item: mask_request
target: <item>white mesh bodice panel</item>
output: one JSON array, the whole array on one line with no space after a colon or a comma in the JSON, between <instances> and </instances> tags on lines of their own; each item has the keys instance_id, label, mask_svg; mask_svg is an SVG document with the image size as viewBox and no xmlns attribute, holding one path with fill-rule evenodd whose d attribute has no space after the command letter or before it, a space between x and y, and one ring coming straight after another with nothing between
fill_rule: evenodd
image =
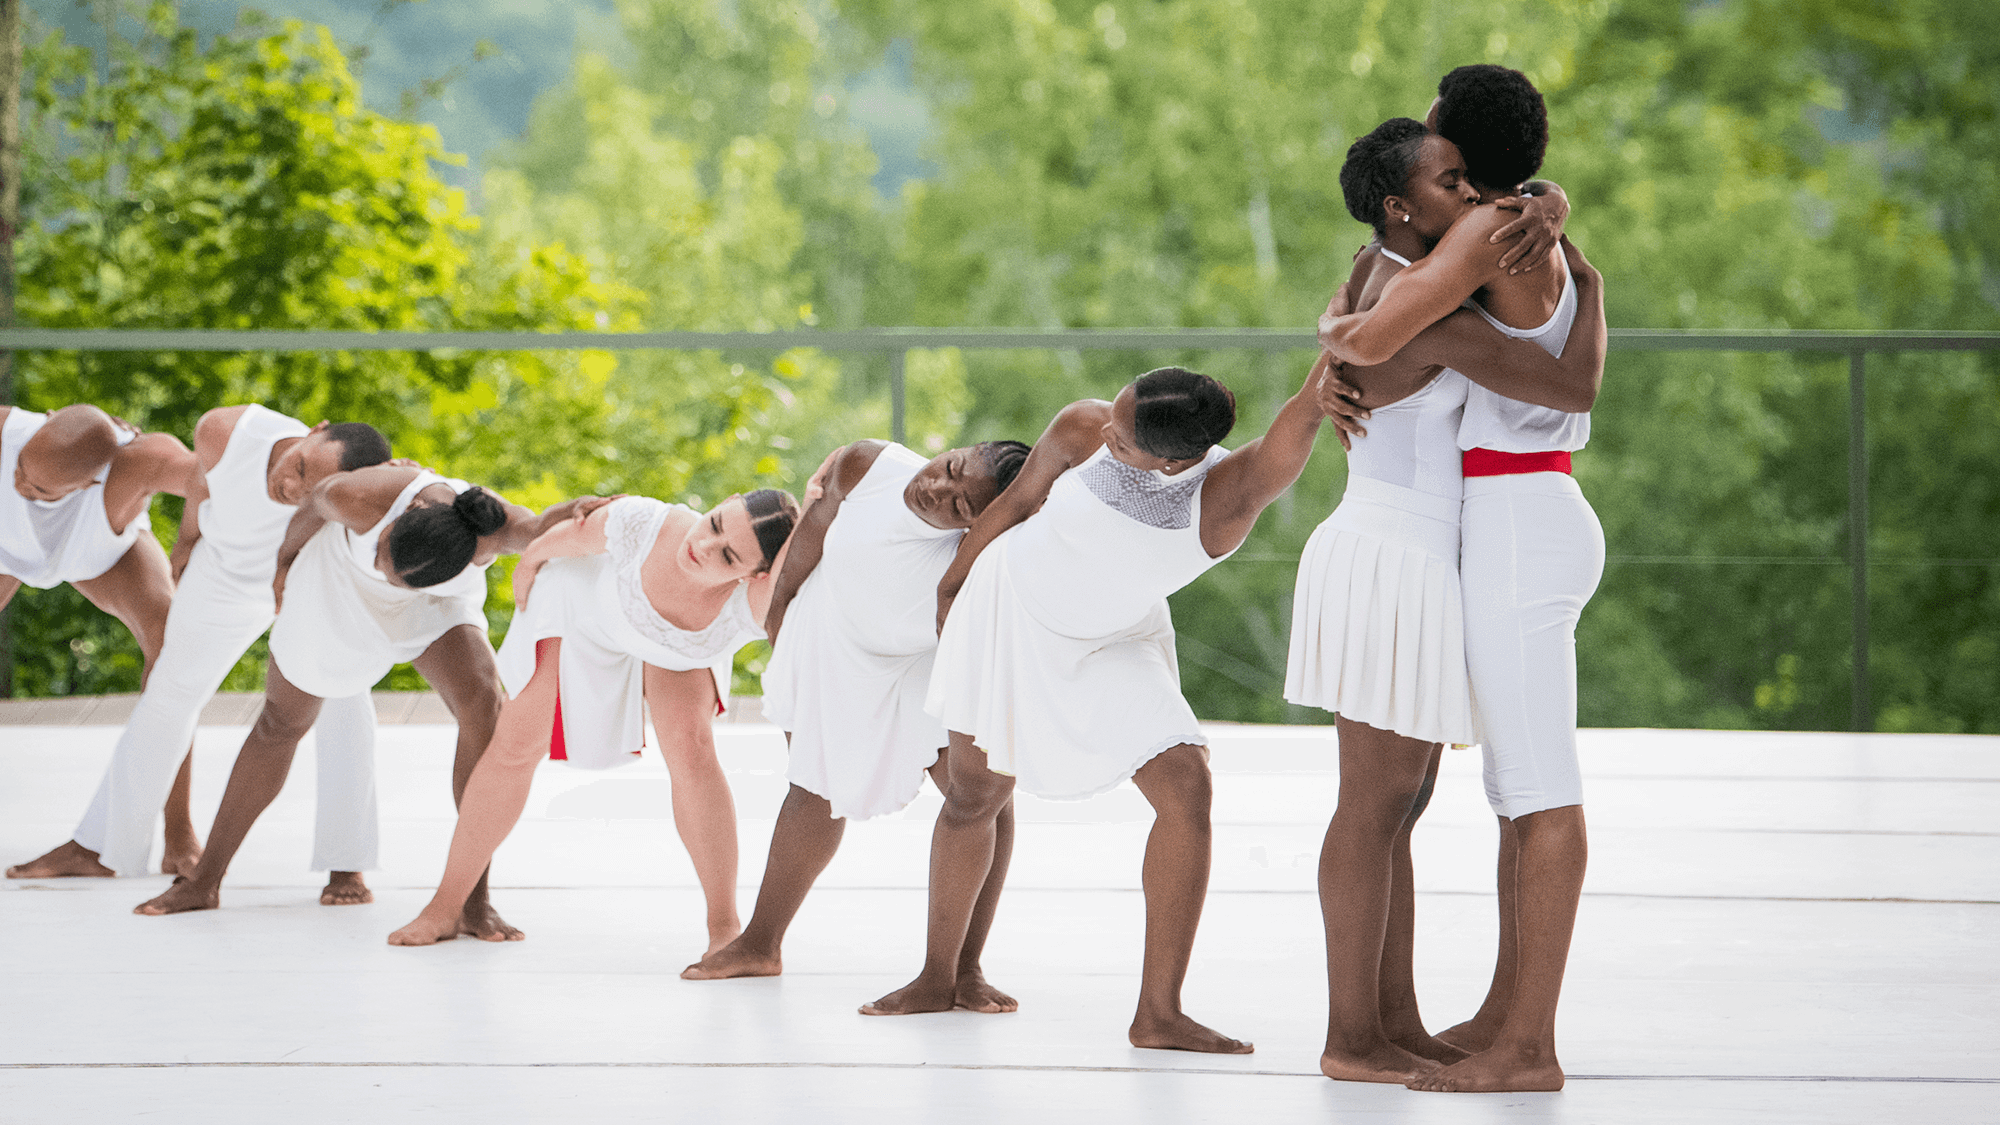
<instances>
[{"instance_id":1,"label":"white mesh bodice panel","mask_svg":"<svg viewBox=\"0 0 2000 1125\"><path fill-rule=\"evenodd\" d=\"M1205 471L1189 480L1186 473L1176 477L1165 477L1159 473L1134 467L1107 455L1088 463L1077 470L1078 480L1109 508L1149 527L1174 530L1190 527L1193 501L1205 478Z\"/></svg>"}]
</instances>

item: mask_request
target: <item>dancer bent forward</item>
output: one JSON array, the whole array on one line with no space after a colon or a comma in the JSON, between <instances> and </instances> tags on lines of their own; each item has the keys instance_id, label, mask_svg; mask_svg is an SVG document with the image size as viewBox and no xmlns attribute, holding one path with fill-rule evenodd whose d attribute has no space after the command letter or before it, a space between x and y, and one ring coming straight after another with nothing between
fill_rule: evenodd
<instances>
[{"instance_id":1,"label":"dancer bent forward","mask_svg":"<svg viewBox=\"0 0 2000 1125\"><path fill-rule=\"evenodd\" d=\"M518 611L501 651L501 670L512 695L501 711L490 745L467 783L444 874L435 896L416 919L388 936L392 945L427 945L465 933L457 922L497 848L520 818L537 763L552 752L584 768L604 768L633 760L643 747L645 713L649 709L672 780L675 823L705 893L710 952L728 944L740 931L735 905L737 846L734 802L714 748L711 723L727 696L732 656L747 642L760 636L772 586L770 573L796 521L796 502L784 492L767 489L729 498L708 513L643 497L624 497L542 535L525 551L513 577Z\"/></svg>"},{"instance_id":2,"label":"dancer bent forward","mask_svg":"<svg viewBox=\"0 0 2000 1125\"><path fill-rule=\"evenodd\" d=\"M1324 360L1278 414L1267 434L1231 454L1216 445L1234 425L1234 401L1224 386L1178 367L1152 371L1121 391L1114 402L1087 400L1067 406L1049 426L1013 486L974 523L938 590L942 633L927 706L949 729L949 789L934 834L926 963L914 982L862 1009L871 1015L949 1010L970 919L994 858L996 819L1016 788L1051 799L1083 799L1131 779L1156 810L1142 872L1147 912L1141 993L1128 1036L1133 1046L1247 1054L1252 1047L1199 1024L1182 1011L1180 994L1206 892L1211 855L1211 783L1203 734L1180 689L1167 597L1240 547L1261 511L1297 478L1323 417L1312 385L1325 370Z\"/></svg>"},{"instance_id":3,"label":"dancer bent forward","mask_svg":"<svg viewBox=\"0 0 2000 1125\"><path fill-rule=\"evenodd\" d=\"M1307 543L1300 562L1288 664L1286 699L1337 712L1342 785L1320 860L1320 889L1327 934L1329 1017L1321 1070L1336 1079L1400 1083L1468 1053L1425 1033L1413 981L1414 900L1410 839L1435 781L1443 744L1478 742L1467 679L1458 560L1462 480L1457 439L1470 380L1521 399L1563 408L1593 394L1601 375L1605 341L1599 283L1566 241L1580 285L1590 284L1588 328L1562 358L1496 330L1472 310L1461 310L1425 330L1389 364L1340 370L1372 413L1367 434L1353 439L1346 495ZM1427 252L1476 202L1455 146L1411 119L1389 120L1350 149L1340 177L1351 213L1374 226L1379 242L1358 255L1354 273L1330 307L1336 314L1372 306L1390 276Z\"/></svg>"},{"instance_id":4,"label":"dancer bent forward","mask_svg":"<svg viewBox=\"0 0 2000 1125\"><path fill-rule=\"evenodd\" d=\"M235 405L209 411L198 421L184 513L170 559L175 586L159 662L118 741L103 778L71 841L36 863L48 863L67 853L128 875L146 871L154 825L206 705L248 647L276 617L272 589L278 551L297 505L328 475L388 461L390 445L373 427L360 423L307 425L258 405ZM320 902L337 906L371 900L359 873L376 865L377 833L373 783L375 714L366 692L328 701L316 726L319 770L313 869L330 872ZM191 875L200 857L200 848L170 832L163 871Z\"/></svg>"},{"instance_id":5,"label":"dancer bent forward","mask_svg":"<svg viewBox=\"0 0 2000 1125\"><path fill-rule=\"evenodd\" d=\"M1553 1044L1555 1016L1588 853L1576 743L1575 627L1601 575L1605 548L1600 524L1569 473L1570 454L1589 438L1588 410L1553 410L1476 387L1470 390L1459 437L1466 481L1461 520L1467 668L1483 734L1487 796L1501 823L1499 878L1500 944L1494 980L1479 1015L1439 1036L1474 1055L1408 1083L1415 1089L1446 1091L1559 1090L1565 1081ZM1579 311L1578 287L1569 266L1516 275L1495 268L1486 240L1502 218L1494 207L1481 206L1455 223L1431 253L1391 279L1374 308L1321 321L1321 341L1347 363L1380 363L1477 293L1477 311L1502 331L1561 355ZM1461 148L1469 178L1485 198L1509 194L1538 170L1547 142L1546 112L1539 94L1518 71L1475 65L1447 74L1432 112L1439 132Z\"/></svg>"},{"instance_id":6,"label":"dancer bent forward","mask_svg":"<svg viewBox=\"0 0 2000 1125\"><path fill-rule=\"evenodd\" d=\"M94 605L123 623L138 643L143 656L142 685L149 683L161 650L174 589L167 556L151 533L146 511L155 492L183 495L195 457L175 438L165 433L142 434L93 405L71 405L46 414L0 405L0 476L7 479L0 497L0 611L23 584L46 589L68 581ZM190 744L185 735L168 751L167 778L139 812L148 838L164 797L168 872L192 863L201 850L189 814ZM72 840L36 859L7 869L9 879L114 875L94 850Z\"/></svg>"},{"instance_id":7,"label":"dancer bent forward","mask_svg":"<svg viewBox=\"0 0 2000 1125\"><path fill-rule=\"evenodd\" d=\"M832 457L823 497L809 505L790 544L766 622L774 651L763 678L765 714L787 731L791 786L778 818L755 911L742 936L681 973L688 980L781 974L781 940L806 895L839 847L847 817L866 819L900 810L914 798L928 769L941 792L949 789L943 724L923 710L936 646L936 590L966 528L1010 485L1029 451L1019 442L993 442L947 452L928 460L900 445L870 440L847 445ZM975 907L957 975L955 1007L984 1012L1013 1011L1016 1001L985 982L979 963L1012 848L1012 805L997 814L995 860Z\"/></svg>"},{"instance_id":8,"label":"dancer bent forward","mask_svg":"<svg viewBox=\"0 0 2000 1125\"><path fill-rule=\"evenodd\" d=\"M248 830L281 790L300 741L319 716L325 700L361 696L397 664L410 661L446 704L459 726L453 780L455 798L490 737L502 697L498 674L484 628L485 569L498 555L520 550L546 526L603 501L587 498L556 504L541 516L467 483L416 468L381 465L329 475L291 518L277 558L273 592L278 608L271 636L264 704L231 772L207 849L195 871L134 911L154 915L218 908L220 883ZM511 931L487 902L482 890L459 919L468 932L503 936Z\"/></svg>"}]
</instances>

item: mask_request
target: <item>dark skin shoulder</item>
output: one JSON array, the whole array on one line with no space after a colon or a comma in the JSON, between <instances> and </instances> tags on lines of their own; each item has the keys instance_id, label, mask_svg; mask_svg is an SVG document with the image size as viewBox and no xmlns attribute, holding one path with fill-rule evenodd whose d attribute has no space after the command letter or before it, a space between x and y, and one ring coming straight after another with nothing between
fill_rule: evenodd
<instances>
[{"instance_id":1,"label":"dark skin shoulder","mask_svg":"<svg viewBox=\"0 0 2000 1125\"><path fill-rule=\"evenodd\" d=\"M775 646L789 605L823 556L825 537L846 497L860 484L888 444L883 440L869 439L848 444L833 455L831 469L826 475L823 494L807 506L795 527L787 546L785 560L777 578L765 619L766 635Z\"/></svg>"},{"instance_id":2,"label":"dark skin shoulder","mask_svg":"<svg viewBox=\"0 0 2000 1125\"><path fill-rule=\"evenodd\" d=\"M196 465L196 456L171 434L145 432L114 453L106 476L103 496L108 521L113 528L123 528L145 511L153 495L163 492L183 498L187 495L190 477Z\"/></svg>"}]
</instances>

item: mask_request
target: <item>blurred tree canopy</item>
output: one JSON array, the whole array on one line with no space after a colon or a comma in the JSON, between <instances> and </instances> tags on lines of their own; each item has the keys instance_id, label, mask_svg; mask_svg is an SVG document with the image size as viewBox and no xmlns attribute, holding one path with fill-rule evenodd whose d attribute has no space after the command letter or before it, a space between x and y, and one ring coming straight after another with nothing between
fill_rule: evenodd
<instances>
[{"instance_id":1,"label":"blurred tree canopy","mask_svg":"<svg viewBox=\"0 0 2000 1125\"><path fill-rule=\"evenodd\" d=\"M420 128L359 112L333 43L303 28L196 45L156 12L148 47L94 79L85 60L52 41L30 53L39 136L68 121L31 171L33 238L65 265L33 274L24 238L24 319L46 324L788 328L802 325L1127 326L1309 325L1368 232L1344 213L1336 178L1347 144L1390 115L1420 116L1446 69L1483 60L1524 69L1547 95L1554 134L1545 171L1571 194L1571 234L1606 275L1613 326L1681 328L2000 328L2000 7L1957 0L1716 0L1501 0L1475 7L1362 0L962 0L618 0L616 24L539 103L523 138L489 160L476 218L424 171L444 154ZM1579 637L1586 724L1842 728L1848 713L1845 357L1625 352L1614 356L1577 475L1604 520L1613 560ZM96 396L177 427L211 404L248 397L383 410L404 449L538 504L588 489L711 499L762 480L798 484L832 446L888 429L880 362L799 351L784 356L650 353L531 356L41 357L25 380L41 403ZM1886 729L2000 731L1999 354L1870 357L1874 712ZM1278 698L1297 550L1340 495L1345 466L1330 437L1299 486L1268 513L1244 551L1175 599L1187 693L1204 716L1252 720L1322 721ZM1238 443L1261 431L1311 355L945 352L910 357L912 445L1035 436L1056 408L1169 361L1209 370L1239 393ZM931 118L934 174L885 201L869 187L876 165L849 98L893 44L906 51Z\"/></svg>"}]
</instances>

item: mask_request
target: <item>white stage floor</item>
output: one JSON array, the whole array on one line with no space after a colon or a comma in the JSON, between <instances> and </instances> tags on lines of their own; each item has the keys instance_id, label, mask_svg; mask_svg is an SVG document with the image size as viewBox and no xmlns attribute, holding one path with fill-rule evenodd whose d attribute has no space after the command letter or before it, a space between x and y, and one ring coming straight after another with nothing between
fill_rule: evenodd
<instances>
[{"instance_id":1,"label":"white stage floor","mask_svg":"<svg viewBox=\"0 0 2000 1125\"><path fill-rule=\"evenodd\" d=\"M901 817L856 825L790 934L783 979L692 983L675 976L703 947L699 892L669 819L666 773L655 758L609 775L543 767L525 821L496 859L496 903L529 941L395 950L383 939L426 901L450 835L450 727L384 726L379 739L385 863L369 907L319 907L310 853L310 741L287 789L244 846L216 912L157 919L130 913L165 877L0 884L0 1122L354 1120L1172 1123L1201 1121L1984 1122L2000 1121L2000 737L1586 731L1592 859L1559 1029L1569 1089L1553 1095L1443 1095L1329 1082L1316 1073L1326 994L1313 864L1336 789L1329 729L1215 725L1216 874L1187 991L1189 1014L1258 1045L1254 1056L1212 1057L1130 1049L1122 1036L1136 994L1141 916L1138 861L1149 813L1134 789L1069 806L1024 799L1014 870L987 958L989 978L1021 999L1019 1014L862 1018L855 1007L909 980L921 963L925 867L934 791ZM1417 840L1420 992L1434 1028L1470 1015L1492 964L1491 825L1472 753L1453 753ZM68 837L116 740L116 727L0 727L0 863L29 859ZM743 908L747 917L783 784L783 739L768 725L717 726L742 816ZM196 823L208 825L243 727L211 727L198 738Z\"/></svg>"}]
</instances>

